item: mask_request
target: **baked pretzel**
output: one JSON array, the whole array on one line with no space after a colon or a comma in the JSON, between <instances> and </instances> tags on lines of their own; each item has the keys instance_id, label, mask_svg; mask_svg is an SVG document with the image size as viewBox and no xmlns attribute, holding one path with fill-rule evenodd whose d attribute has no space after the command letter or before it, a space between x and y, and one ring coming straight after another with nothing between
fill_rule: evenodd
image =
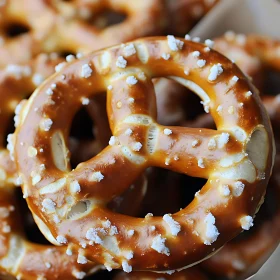
<instances>
[{"instance_id":1,"label":"baked pretzel","mask_svg":"<svg viewBox=\"0 0 280 280\"><path fill-rule=\"evenodd\" d=\"M25 63L30 59L42 52L48 53L55 52L68 52L72 53L87 52L130 40L156 33L162 29L164 16L161 0L135 0L128 4L126 0L108 0L86 1L80 0L66 3L62 0L55 1L33 0L20 1L16 0L7 0L1 8L0 37L2 34L2 46L0 43L0 68L9 63ZM110 9L127 14L127 18L121 23L107 27L103 29L98 29L90 23L91 17L91 13L97 13L105 9ZM18 23L26 27L26 33L15 37L10 37L5 30L9 27L10 22L14 23ZM81 11L85 14L89 15L89 18L81 17L76 15L81 15ZM70 17L68 10L72 11Z\"/></svg>"},{"instance_id":2,"label":"baked pretzel","mask_svg":"<svg viewBox=\"0 0 280 280\"><path fill-rule=\"evenodd\" d=\"M244 279L257 272L260 266L264 263L280 243L280 210L279 206L280 196L280 183L279 178L280 156L279 152L277 152L274 168L269 182L268 193L267 197L260 211L261 220L257 221L255 230L246 234L245 236L233 240L227 244L216 254L209 259L202 263L202 266L216 275L222 276L226 276L230 278L241 277ZM271 119L276 138L276 142L279 146L280 133L279 135L280 113L280 104L279 96L273 97L272 96L268 97L264 96L264 104L268 111ZM278 146L276 151L279 151Z\"/></svg>"},{"instance_id":3,"label":"baked pretzel","mask_svg":"<svg viewBox=\"0 0 280 280\"><path fill-rule=\"evenodd\" d=\"M168 8L169 15L169 19L168 32L176 35L183 36L204 16L220 1L218 0L175 0L177 1L171 0L165 0Z\"/></svg>"},{"instance_id":4,"label":"baked pretzel","mask_svg":"<svg viewBox=\"0 0 280 280\"><path fill-rule=\"evenodd\" d=\"M272 166L273 144L270 122L256 91L240 70L225 57L201 44L168 36L143 39L93 53L66 66L37 89L22 110L15 136L14 156L23 184L23 191L38 225L49 241L58 245L67 245L75 252L81 249L79 245L83 241L89 245L84 250L85 257L103 264L108 269L123 267L124 271L139 270L169 271L192 265L210 255L243 230L248 230L253 224L253 218L262 202ZM108 201L124 191L147 166L158 166L189 175L208 179L206 184L190 205L175 214L156 217L135 218L113 213L105 207ZM81 99L90 97L107 89L108 118L113 135L108 146L99 154L71 171L65 142L72 117L81 105ZM156 103L151 78L169 76L195 91L200 96L214 118L218 130L197 129L161 126L156 123ZM136 51L129 56L126 51L128 47ZM52 86L55 91L50 97L47 93ZM81 207L84 213L76 212L77 207ZM60 222L55 223L57 216ZM40 170L42 163L45 168Z\"/></svg>"},{"instance_id":5,"label":"baked pretzel","mask_svg":"<svg viewBox=\"0 0 280 280\"><path fill-rule=\"evenodd\" d=\"M91 99L86 107L86 109L90 117L94 122L93 133L98 140L99 141L94 141L91 139L75 139L75 137L70 137L70 149L72 156L72 161L75 165L81 161L85 161L99 153L102 149L106 147L111 136L111 131L110 129L106 111L106 94L100 94ZM162 78L160 79L155 79L153 82L155 89L157 108L158 113L157 118L158 122L163 125L179 125L185 118L186 113L184 111L183 107L189 100L191 95L186 95L187 89L183 86L172 80ZM83 123L83 120L80 119L76 122ZM156 172L151 172L155 175Z\"/></svg>"},{"instance_id":6,"label":"baked pretzel","mask_svg":"<svg viewBox=\"0 0 280 280\"><path fill-rule=\"evenodd\" d=\"M0 69L11 63L27 63L37 55L44 51L42 44L48 44L46 38L53 28L55 21L55 14L46 6L45 1L39 0L35 1L29 0L22 1L12 0L7 0L1 5L0 10L1 17L0 18Z\"/></svg>"},{"instance_id":7,"label":"baked pretzel","mask_svg":"<svg viewBox=\"0 0 280 280\"><path fill-rule=\"evenodd\" d=\"M113 279L116 280L205 280L209 279L208 277L197 269L193 268L189 268L189 269L169 275L165 274L158 273L152 272L133 272L129 274L127 274L123 272L118 273Z\"/></svg>"},{"instance_id":8,"label":"baked pretzel","mask_svg":"<svg viewBox=\"0 0 280 280\"><path fill-rule=\"evenodd\" d=\"M277 71L280 71L280 42L274 39L268 37L257 35L252 35L236 34L231 31L227 31L224 36L215 39L214 49L220 52L226 56L231 59L240 67L243 72L252 77L254 83L257 87L261 89L263 82L264 78L263 78L266 68L270 68Z\"/></svg>"}]
</instances>

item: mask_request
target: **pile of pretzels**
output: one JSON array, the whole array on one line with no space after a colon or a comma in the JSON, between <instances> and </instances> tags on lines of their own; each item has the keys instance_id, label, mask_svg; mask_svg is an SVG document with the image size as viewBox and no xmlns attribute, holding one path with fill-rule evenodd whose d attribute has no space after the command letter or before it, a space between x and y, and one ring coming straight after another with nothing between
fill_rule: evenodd
<instances>
[{"instance_id":1,"label":"pile of pretzels","mask_svg":"<svg viewBox=\"0 0 280 280\"><path fill-rule=\"evenodd\" d=\"M257 271L280 243L280 97L275 80L280 71L280 41L256 35L243 35L228 31L223 36L202 41L198 38L191 38L187 33L208 11L220 3L216 0L0 0L0 205L0 279L37 280L70 279L151 280L167 279L180 280L245 279Z\"/></svg>"}]
</instances>

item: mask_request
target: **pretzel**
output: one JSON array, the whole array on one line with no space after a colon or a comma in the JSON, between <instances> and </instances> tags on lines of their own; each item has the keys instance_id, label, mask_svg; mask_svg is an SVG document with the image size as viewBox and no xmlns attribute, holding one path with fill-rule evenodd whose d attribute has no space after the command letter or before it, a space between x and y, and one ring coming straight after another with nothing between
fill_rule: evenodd
<instances>
[{"instance_id":1,"label":"pretzel","mask_svg":"<svg viewBox=\"0 0 280 280\"><path fill-rule=\"evenodd\" d=\"M189 31L190 31L193 26L204 16L220 1L218 0L175 0L177 1L171 0L165 0L167 4L169 15L169 20L170 20L168 30L170 32L173 34L182 36Z\"/></svg>"},{"instance_id":2,"label":"pretzel","mask_svg":"<svg viewBox=\"0 0 280 280\"><path fill-rule=\"evenodd\" d=\"M11 63L15 63L19 64L23 63L27 63L33 58L45 50L42 46L43 43L48 44L46 38L52 29L55 21L55 16L41 0L35 1L28 0L24 1L8 0L0 7L0 62L0 69Z\"/></svg>"},{"instance_id":3,"label":"pretzel","mask_svg":"<svg viewBox=\"0 0 280 280\"><path fill-rule=\"evenodd\" d=\"M86 258L104 264L107 269L122 267L125 271L138 270L168 271L192 265L210 255L243 230L248 230L253 224L253 218L262 202L271 169L274 151L269 120L254 88L238 68L224 57L200 44L168 36L143 39L93 53L66 66L37 89L22 110L14 137L15 160L23 183L23 191L38 225L49 241L58 245L67 245L75 252L80 249L79 243L85 242L89 245L84 251ZM111 198L123 192L142 171L149 166L158 166L189 175L208 179L206 184L190 205L175 214L156 217L135 218L113 213L105 207ZM81 99L90 97L107 89L108 118L113 135L105 149L95 157L81 164L71 171L65 142L72 117L81 105ZM170 76L196 92L210 111L217 125L217 131L211 130L161 126L156 123L156 104L151 78ZM45 93L55 84L54 94L50 96ZM133 55L127 55L127 46L136 50ZM82 206L84 213L76 213L76 208ZM46 122L53 122L50 127L45 126ZM61 221L55 224L56 216ZM44 164L44 170L38 169Z\"/></svg>"},{"instance_id":4,"label":"pretzel","mask_svg":"<svg viewBox=\"0 0 280 280\"><path fill-rule=\"evenodd\" d=\"M229 58L235 61L236 64L241 68L243 72L252 77L254 83L258 88L262 88L264 71L268 67L276 71L280 71L280 42L276 40L272 39L268 37L257 35L252 35L236 34L231 31L227 31L224 36L215 39L214 49L220 52L225 55Z\"/></svg>"},{"instance_id":5,"label":"pretzel","mask_svg":"<svg viewBox=\"0 0 280 280\"><path fill-rule=\"evenodd\" d=\"M209 278L208 277L197 269L193 268L191 268L186 270L169 275L151 272L133 272L129 274L127 274L123 272L118 273L113 279L114 280L164 280L162 279L169 280L206 280Z\"/></svg>"},{"instance_id":6,"label":"pretzel","mask_svg":"<svg viewBox=\"0 0 280 280\"><path fill-rule=\"evenodd\" d=\"M29 0L20 2L16 0L9 0L1 8L0 28L4 29L0 32L2 47L0 43L0 69L9 63L25 63L30 59L42 52L48 53L55 52L68 52L72 53L87 52L137 38L143 36L150 35L162 29L163 21L163 6L160 0L135 0L128 4L126 0L104 0L92 1L89 5L89 1L74 1L70 3L65 3L61 0L59 1ZM94 11L98 12L106 9L111 9L126 14L127 18L121 23L107 27L101 30L91 25L91 15ZM17 22L23 25L27 29L25 34L10 38L5 29L5 26L9 26L9 22ZM85 18L77 17L75 14L71 16L67 15L69 8L80 15L80 11L90 16Z\"/></svg>"}]
</instances>

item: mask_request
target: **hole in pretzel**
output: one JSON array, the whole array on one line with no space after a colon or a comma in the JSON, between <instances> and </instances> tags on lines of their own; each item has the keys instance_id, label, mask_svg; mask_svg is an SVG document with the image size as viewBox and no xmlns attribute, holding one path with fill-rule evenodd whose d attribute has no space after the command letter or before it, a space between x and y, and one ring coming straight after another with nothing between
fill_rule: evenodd
<instances>
[{"instance_id":1,"label":"hole in pretzel","mask_svg":"<svg viewBox=\"0 0 280 280\"><path fill-rule=\"evenodd\" d=\"M7 136L10 134L14 133L15 129L14 124L14 116L11 116L8 121L7 123L6 121L6 127L5 132L3 136L3 142L0 144L4 144L2 145L7 146L8 142L7 141ZM5 124L4 121L2 125Z\"/></svg>"},{"instance_id":2,"label":"hole in pretzel","mask_svg":"<svg viewBox=\"0 0 280 280\"><path fill-rule=\"evenodd\" d=\"M174 213L180 210L180 208L185 208L194 198L195 193L201 189L207 181L204 179L195 178L160 168L153 167L146 170L147 184L147 192L143 197L139 209L135 209L130 211L129 215L136 217L145 217L147 213L151 213L155 216L161 216L168 213ZM123 194L115 199L114 203L120 205L120 203L124 203ZM125 213L115 207L115 211L119 213ZM135 197L133 197L134 203L137 203Z\"/></svg>"},{"instance_id":3,"label":"hole in pretzel","mask_svg":"<svg viewBox=\"0 0 280 280\"><path fill-rule=\"evenodd\" d=\"M202 111L198 98L194 95L187 89L183 86L176 82L170 79L162 78L152 79L155 88L157 108L157 122L162 125L178 125L184 120L189 119L193 119L196 115L193 113Z\"/></svg>"},{"instance_id":4,"label":"hole in pretzel","mask_svg":"<svg viewBox=\"0 0 280 280\"><path fill-rule=\"evenodd\" d=\"M126 20L127 17L126 14L121 12L108 9L102 11L93 17L90 21L91 25L92 24L99 29L103 29L107 27L121 23Z\"/></svg>"},{"instance_id":5,"label":"hole in pretzel","mask_svg":"<svg viewBox=\"0 0 280 280\"><path fill-rule=\"evenodd\" d=\"M173 76L168 79L157 79L160 81L154 81L157 99L158 115L158 123L165 125L178 125L190 127L196 127L217 129L211 113L204 113L210 111L209 102L210 100L208 94L200 87L196 84L188 80Z\"/></svg>"},{"instance_id":6,"label":"hole in pretzel","mask_svg":"<svg viewBox=\"0 0 280 280\"><path fill-rule=\"evenodd\" d=\"M270 94L268 95L276 95L280 93L280 87L279 74L279 70L274 71L273 69L265 69L264 74L265 77L263 78L264 82L262 89L261 87L261 92L268 93Z\"/></svg>"},{"instance_id":7,"label":"hole in pretzel","mask_svg":"<svg viewBox=\"0 0 280 280\"><path fill-rule=\"evenodd\" d=\"M111 135L108 119L106 113L106 95L101 94L94 97L90 100L88 105L83 106L77 113L74 118L72 124L69 139L69 146L71 153L71 165L74 169L80 162L83 162L91 158L101 151L105 147L107 146Z\"/></svg>"},{"instance_id":8,"label":"hole in pretzel","mask_svg":"<svg viewBox=\"0 0 280 280\"><path fill-rule=\"evenodd\" d=\"M16 188L15 197L16 195L17 201L18 209L14 210L21 214L22 222L23 228L24 226L24 231L28 240L35 243L39 244L43 244L45 245L50 244L46 238L43 235L36 224L30 210L29 209L26 202L23 198L22 196L22 192L21 188Z\"/></svg>"},{"instance_id":9,"label":"hole in pretzel","mask_svg":"<svg viewBox=\"0 0 280 280\"><path fill-rule=\"evenodd\" d=\"M13 23L7 23L7 25L5 27L5 34L9 37L11 38L19 36L29 32L30 30L30 29L27 25L20 23L15 22Z\"/></svg>"}]
</instances>

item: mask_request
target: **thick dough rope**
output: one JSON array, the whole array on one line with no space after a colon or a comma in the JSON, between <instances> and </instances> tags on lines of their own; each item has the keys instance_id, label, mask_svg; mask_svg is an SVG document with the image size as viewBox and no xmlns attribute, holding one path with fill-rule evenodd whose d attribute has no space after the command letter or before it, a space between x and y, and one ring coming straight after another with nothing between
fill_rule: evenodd
<instances>
[{"instance_id":1,"label":"thick dough rope","mask_svg":"<svg viewBox=\"0 0 280 280\"><path fill-rule=\"evenodd\" d=\"M57 1L31 0L22 1L14 0L7 0L5 4L0 8L1 15L0 22L0 33L2 45L0 43L0 69L9 63L25 63L35 56L42 52L48 53L57 52L84 53L141 37L158 33L163 28L164 22L164 8L161 0L136 0L132 1L128 4L127 0L99 0L90 2L78 0L67 3L61 0ZM107 27L103 29L98 29L90 23L91 13L98 12L105 9L111 9L126 14L127 18L121 23ZM27 28L26 33L16 36L10 37L5 30L9 27L9 22L14 23L19 23ZM77 16L81 14L81 10L90 18Z\"/></svg>"},{"instance_id":2,"label":"thick dough rope","mask_svg":"<svg viewBox=\"0 0 280 280\"><path fill-rule=\"evenodd\" d=\"M144 39L96 52L70 64L37 89L22 110L15 136L15 158L23 183L23 191L33 215L37 216L36 222L51 242L58 245L67 245L75 251L81 250L79 243L85 242L89 245L82 251L85 257L103 264L109 269L122 267L127 273L134 269L168 271L192 265L210 255L243 230L248 230L253 224L253 217L262 203L271 170L274 151L270 122L256 91L240 70L226 58L204 45L168 36L167 39L159 37ZM190 205L175 214L156 218L149 215L142 219L116 214L106 208L107 202L113 197L123 192L142 171L149 166L158 166L189 175L209 179ZM108 88L107 110L111 129L113 134L107 147L99 154L71 171L65 142L73 116L81 105L81 99L90 97ZM200 96L216 122L217 130L159 126L155 121L156 109L155 97L151 79L157 77L171 77L193 90ZM54 95L45 94L55 85ZM84 213L74 211L79 206L83 207ZM53 124L46 127L46 121ZM58 217L61 222L54 222ZM45 168L40 170L42 163Z\"/></svg>"},{"instance_id":3,"label":"thick dough rope","mask_svg":"<svg viewBox=\"0 0 280 280\"><path fill-rule=\"evenodd\" d=\"M81 279L99 269L101 267L91 263L84 265L77 263L78 255L66 256L64 247L57 248L53 246L46 246L33 243L28 241L24 235L22 221L15 196L15 184L20 184L15 167L14 162L10 160L9 151L3 147L4 137L9 123L9 119L14 115L16 105L24 98L28 97L32 92L40 83L54 72L54 66L63 60L59 59L53 59L43 53L26 65L8 65L5 69L0 72L1 102L1 123L0 138L2 141L1 145L0 166L0 198L0 226L1 230L0 235L1 244L0 263L0 274L2 275L18 277L20 279L26 279L31 280L40 277L43 279L60 279L60 277L68 279ZM16 125L18 121L17 116L14 119ZM16 111L20 108L19 106Z\"/></svg>"},{"instance_id":4,"label":"thick dough rope","mask_svg":"<svg viewBox=\"0 0 280 280\"><path fill-rule=\"evenodd\" d=\"M18 177L16 172L14 163L10 159L9 151L4 148L4 142L6 142L5 136L9 127L10 122L15 112L17 113L20 109L22 104L27 101L22 99L28 98L35 89L48 77L54 72L54 69L57 64L62 62L62 59L58 58L53 58L50 56L45 54L41 54L28 63L23 65L15 64L9 64L2 70L0 70L0 89L1 103L0 108L1 112L0 116L1 120L0 133L1 144L0 169L1 176L0 177L0 185L5 186L8 184L15 185ZM14 116L15 127L18 122L18 116ZM8 142L12 139L8 136ZM12 147L8 143L8 148Z\"/></svg>"},{"instance_id":5,"label":"thick dough rope","mask_svg":"<svg viewBox=\"0 0 280 280\"><path fill-rule=\"evenodd\" d=\"M216 275L222 276L226 276L230 278L240 277L245 278L257 272L260 267L269 257L279 244L280 240L280 210L279 206L280 194L280 179L279 175L280 159L279 151L276 155L275 165L269 182L268 193L267 197L260 211L260 215L268 211L272 217L268 220L259 220L255 230L246 234L241 240L235 239L224 246L219 252L209 259L202 263L202 266ZM275 134L276 138L276 144L279 144L280 106L280 96L272 97L264 96L264 104L269 113ZM267 217L264 215L263 219Z\"/></svg>"},{"instance_id":6,"label":"thick dough rope","mask_svg":"<svg viewBox=\"0 0 280 280\"><path fill-rule=\"evenodd\" d=\"M260 90L260 94L267 93L267 89L264 88L265 71L269 69L280 72L280 41L263 36L250 34L252 35L237 34L231 31L227 31L223 36L210 40L209 39L205 41L208 46L212 46L215 50L221 53L230 59L250 78L251 78L254 85ZM184 120L181 124L184 126L199 127L204 126L202 127L212 128L214 124L211 116L203 114L201 115L197 115L195 121ZM267 110L273 110L276 105L271 103L271 106L267 107ZM193 39L186 35L189 40ZM179 104L174 104L174 106L179 106Z\"/></svg>"}]
</instances>

